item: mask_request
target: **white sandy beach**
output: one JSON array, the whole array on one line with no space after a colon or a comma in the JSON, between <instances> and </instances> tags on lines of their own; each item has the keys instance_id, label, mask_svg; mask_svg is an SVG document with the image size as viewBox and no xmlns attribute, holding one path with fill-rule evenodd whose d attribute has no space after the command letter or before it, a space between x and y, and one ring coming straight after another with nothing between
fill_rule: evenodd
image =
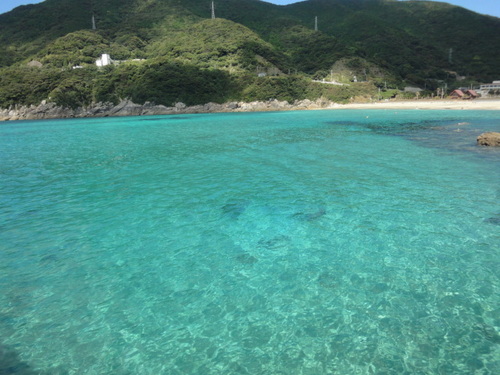
<instances>
[{"instance_id":1,"label":"white sandy beach","mask_svg":"<svg viewBox=\"0 0 500 375\"><path fill-rule=\"evenodd\" d=\"M384 101L369 103L355 103L336 106L336 108L355 109L388 109L393 110L402 109L439 110L449 109L456 110L500 110L500 98L496 99L487 99L465 100L419 100L397 101Z\"/></svg>"}]
</instances>

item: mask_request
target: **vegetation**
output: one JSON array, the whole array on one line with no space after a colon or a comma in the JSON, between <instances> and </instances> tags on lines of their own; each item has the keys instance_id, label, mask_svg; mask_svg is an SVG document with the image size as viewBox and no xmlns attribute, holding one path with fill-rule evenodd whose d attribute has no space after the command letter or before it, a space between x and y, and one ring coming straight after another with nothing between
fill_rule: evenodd
<instances>
[{"instance_id":1,"label":"vegetation","mask_svg":"<svg viewBox=\"0 0 500 375\"><path fill-rule=\"evenodd\" d=\"M147 49L148 55L155 57L162 57L195 65L206 69L213 68L228 71L232 73L250 71L254 71L258 65L269 66L286 66L286 57L274 49L272 45L264 41L255 33L246 27L224 19L204 20L182 30L169 33L168 37L159 39L152 43Z\"/></svg>"},{"instance_id":2,"label":"vegetation","mask_svg":"<svg viewBox=\"0 0 500 375\"><path fill-rule=\"evenodd\" d=\"M0 16L0 108L18 104L36 104L45 99L70 107L84 106L97 101L117 102L127 97L140 104L146 101L167 105L180 101L190 104L236 100L293 100L324 98L342 102L359 99L393 97L403 86L412 85L432 90L447 84L449 88L460 86L456 76L466 76L469 83L499 79L500 50L493 48L500 44L500 19L481 15L441 2L381 0L310 0L283 7L256 0L216 0L216 20L210 19L210 1L190 0L47 0L39 4L24 6ZM121 65L97 68L94 61L103 53L109 53L113 59L122 61ZM312 79L340 81L347 85L339 86L314 83ZM314 31L314 20L317 15L319 31ZM92 31L92 17L98 26Z\"/></svg>"}]
</instances>

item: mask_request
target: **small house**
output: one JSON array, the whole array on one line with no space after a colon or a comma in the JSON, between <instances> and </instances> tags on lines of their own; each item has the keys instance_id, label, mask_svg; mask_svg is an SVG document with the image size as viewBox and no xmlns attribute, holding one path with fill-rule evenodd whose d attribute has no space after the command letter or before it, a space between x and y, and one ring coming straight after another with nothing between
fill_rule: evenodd
<instances>
[{"instance_id":1,"label":"small house","mask_svg":"<svg viewBox=\"0 0 500 375\"><path fill-rule=\"evenodd\" d=\"M458 90L455 90L448 96L452 99L463 99L465 98L465 94L462 90L456 89Z\"/></svg>"},{"instance_id":2,"label":"small house","mask_svg":"<svg viewBox=\"0 0 500 375\"><path fill-rule=\"evenodd\" d=\"M468 99L475 99L479 97L479 94L474 90L470 89L465 92L465 93L468 97Z\"/></svg>"}]
</instances>

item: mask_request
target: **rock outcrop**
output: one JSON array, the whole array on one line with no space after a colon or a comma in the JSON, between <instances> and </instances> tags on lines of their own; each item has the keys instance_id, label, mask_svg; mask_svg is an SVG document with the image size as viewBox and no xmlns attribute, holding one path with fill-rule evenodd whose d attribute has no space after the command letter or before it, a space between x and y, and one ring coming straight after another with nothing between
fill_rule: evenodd
<instances>
[{"instance_id":1,"label":"rock outcrop","mask_svg":"<svg viewBox=\"0 0 500 375\"><path fill-rule=\"evenodd\" d=\"M118 116L135 116L177 114L205 113L222 112L242 112L273 111L319 109L332 108L340 105L335 103L321 99L313 101L307 99L294 102L292 105L285 101L279 101L275 99L267 101L257 101L248 103L242 102L231 102L222 104L214 103L209 103L202 105L189 106L180 102L171 107L147 102L142 105L136 104L129 100L123 100L116 105L108 102L103 103L99 102L87 107L71 108L60 107L53 103L43 101L37 106L33 105L29 106L12 106L7 109L0 109L0 121L29 120L64 118L97 117Z\"/></svg>"},{"instance_id":2,"label":"rock outcrop","mask_svg":"<svg viewBox=\"0 0 500 375\"><path fill-rule=\"evenodd\" d=\"M483 146L489 146L500 147L500 133L496 132L488 132L480 135L477 139L477 144Z\"/></svg>"}]
</instances>

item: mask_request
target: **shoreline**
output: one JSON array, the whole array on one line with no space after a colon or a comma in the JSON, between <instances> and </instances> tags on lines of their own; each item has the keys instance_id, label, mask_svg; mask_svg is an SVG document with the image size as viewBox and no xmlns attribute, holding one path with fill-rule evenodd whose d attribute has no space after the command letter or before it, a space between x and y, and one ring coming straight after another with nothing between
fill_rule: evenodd
<instances>
[{"instance_id":1,"label":"shoreline","mask_svg":"<svg viewBox=\"0 0 500 375\"><path fill-rule=\"evenodd\" d=\"M417 100L384 101L369 103L351 103L342 106L342 108L349 109L397 109L406 110L410 109L417 110L500 110L500 98L496 98L492 99L459 100L442 99L432 100L423 99Z\"/></svg>"},{"instance_id":2,"label":"shoreline","mask_svg":"<svg viewBox=\"0 0 500 375\"><path fill-rule=\"evenodd\" d=\"M54 104L44 101L37 106L15 106L8 109L0 109L0 122L5 121L80 118L161 115L178 114L252 112L308 110L343 110L347 109L408 110L500 110L500 98L493 99L459 100L440 99L432 100L421 99L417 100L403 100L395 101L389 100L377 102L340 104L321 99L314 101L306 99L289 104L288 102L275 100L249 102L231 102L222 104L214 103L208 103L203 105L187 106L183 103L176 103L172 108L147 102L141 106L125 99L117 105L110 103L97 103L88 107L82 107L74 109L59 107Z\"/></svg>"}]
</instances>

